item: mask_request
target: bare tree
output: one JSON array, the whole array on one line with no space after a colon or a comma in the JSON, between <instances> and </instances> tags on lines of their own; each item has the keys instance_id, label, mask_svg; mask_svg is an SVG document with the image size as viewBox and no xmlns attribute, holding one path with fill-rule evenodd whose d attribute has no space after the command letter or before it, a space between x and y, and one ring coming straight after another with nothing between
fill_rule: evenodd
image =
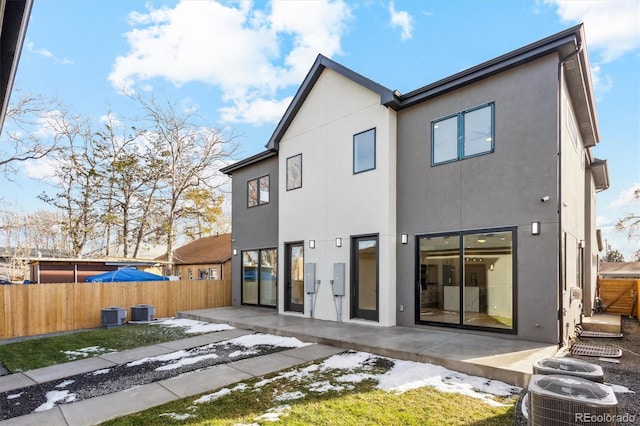
<instances>
[{"instance_id":1,"label":"bare tree","mask_svg":"<svg viewBox=\"0 0 640 426\"><path fill-rule=\"evenodd\" d=\"M162 185L159 194L159 200L162 204L163 219L158 231L163 237L166 244L166 252L169 264L173 264L173 248L181 221L193 219L195 214L203 218L207 211L196 208L193 195L200 191L213 195L223 183L219 169L232 154L236 147L229 139L225 139L219 130L206 127L199 123L200 118L193 110L179 110L175 102L168 100L161 102L153 97L146 99L134 94L133 99L138 102L144 112L144 119L148 132L144 135L150 142L157 154Z\"/></svg>"},{"instance_id":2,"label":"bare tree","mask_svg":"<svg viewBox=\"0 0 640 426\"><path fill-rule=\"evenodd\" d=\"M12 99L18 99L9 105L5 119L4 133L5 138L0 145L0 173L8 180L12 180L17 171L16 165L29 160L39 160L57 151L59 140L51 137L44 129L48 128L51 120L55 120L59 112L62 108L58 99L25 94L16 89Z\"/></svg>"},{"instance_id":3,"label":"bare tree","mask_svg":"<svg viewBox=\"0 0 640 426\"><path fill-rule=\"evenodd\" d=\"M627 231L628 239L640 239L640 213L628 213L616 223L616 229L619 231ZM634 194L633 198L638 201L640 201L640 188L637 188L634 190ZM636 260L640 261L640 249L634 253Z\"/></svg>"}]
</instances>

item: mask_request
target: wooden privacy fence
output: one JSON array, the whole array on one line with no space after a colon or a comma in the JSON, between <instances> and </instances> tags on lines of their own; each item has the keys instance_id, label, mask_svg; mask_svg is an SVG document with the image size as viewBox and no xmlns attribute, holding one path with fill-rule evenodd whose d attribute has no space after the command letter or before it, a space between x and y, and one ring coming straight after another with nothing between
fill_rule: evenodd
<instances>
[{"instance_id":1,"label":"wooden privacy fence","mask_svg":"<svg viewBox=\"0 0 640 426\"><path fill-rule=\"evenodd\" d=\"M176 281L129 282L117 283L71 283L20 285L0 285L0 339L101 327L101 310L113 306L125 307L129 319L131 305L146 304L155 306L155 318L174 317L178 311L231 306L231 281L195 280Z\"/></svg>"},{"instance_id":2,"label":"wooden privacy fence","mask_svg":"<svg viewBox=\"0 0 640 426\"><path fill-rule=\"evenodd\" d=\"M604 312L618 314L638 316L638 294L640 291L640 279L598 279L599 291L599 295L606 307Z\"/></svg>"}]
</instances>

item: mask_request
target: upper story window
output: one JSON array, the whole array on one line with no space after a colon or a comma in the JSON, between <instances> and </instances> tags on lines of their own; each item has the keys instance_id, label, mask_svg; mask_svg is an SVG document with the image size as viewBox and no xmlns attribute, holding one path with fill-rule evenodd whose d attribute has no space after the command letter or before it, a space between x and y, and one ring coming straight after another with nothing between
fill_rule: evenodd
<instances>
[{"instance_id":1,"label":"upper story window","mask_svg":"<svg viewBox=\"0 0 640 426\"><path fill-rule=\"evenodd\" d=\"M486 154L494 151L494 104L490 103L467 110L458 113L432 122L432 165L456 161L475 156Z\"/></svg>"},{"instance_id":2,"label":"upper story window","mask_svg":"<svg viewBox=\"0 0 640 426\"><path fill-rule=\"evenodd\" d=\"M376 165L376 129L374 128L354 135L353 140L353 173L355 174L375 169Z\"/></svg>"},{"instance_id":3,"label":"upper story window","mask_svg":"<svg viewBox=\"0 0 640 426\"><path fill-rule=\"evenodd\" d=\"M257 178L248 181L247 185L248 199L248 207L253 207L255 206L269 203L270 195L269 196L270 188L270 179L269 175L268 175Z\"/></svg>"},{"instance_id":4,"label":"upper story window","mask_svg":"<svg viewBox=\"0 0 640 426\"><path fill-rule=\"evenodd\" d=\"M302 154L298 154L293 156L286 159L286 191L290 190L297 189L302 187Z\"/></svg>"}]
</instances>

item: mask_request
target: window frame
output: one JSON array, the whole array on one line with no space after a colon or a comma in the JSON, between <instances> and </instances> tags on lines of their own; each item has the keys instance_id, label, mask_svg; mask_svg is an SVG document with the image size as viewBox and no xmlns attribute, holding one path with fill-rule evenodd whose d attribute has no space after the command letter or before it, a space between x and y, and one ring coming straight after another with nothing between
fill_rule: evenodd
<instances>
[{"instance_id":1,"label":"window frame","mask_svg":"<svg viewBox=\"0 0 640 426\"><path fill-rule=\"evenodd\" d=\"M249 180L247 182L247 208L252 208L271 203L270 202L270 174L266 174ZM261 195L262 187L261 182L263 178L267 178L269 183L268 184L267 191L269 195L266 201L262 199ZM252 182L255 182L256 188L256 193L255 204L251 204L252 199L250 187Z\"/></svg>"},{"instance_id":2,"label":"window frame","mask_svg":"<svg viewBox=\"0 0 640 426\"><path fill-rule=\"evenodd\" d=\"M492 101L445 116L431 121L431 166L435 166L450 163L493 153L495 152L495 102ZM489 150L467 155L464 154L465 148L465 116L471 113L484 109L485 108L490 108L491 146ZM434 157L436 145L435 134L436 125L441 122L448 120L456 117L456 150L457 154L454 158L436 162Z\"/></svg>"},{"instance_id":3,"label":"window frame","mask_svg":"<svg viewBox=\"0 0 640 426\"><path fill-rule=\"evenodd\" d=\"M294 190L302 188L303 181L302 170L303 172L302 157L302 153L300 153L286 158L286 191ZM293 162L299 159L299 182L293 181L294 177L290 173L293 169L296 163Z\"/></svg>"},{"instance_id":4,"label":"window frame","mask_svg":"<svg viewBox=\"0 0 640 426\"><path fill-rule=\"evenodd\" d=\"M353 144L352 142L353 150L353 175L358 174L373 170L375 170L377 165L377 135L376 128L374 127L367 130L357 133L353 135ZM357 159L356 154L356 145L358 136L360 136L368 133L373 131L373 163L372 167L356 170Z\"/></svg>"}]
</instances>

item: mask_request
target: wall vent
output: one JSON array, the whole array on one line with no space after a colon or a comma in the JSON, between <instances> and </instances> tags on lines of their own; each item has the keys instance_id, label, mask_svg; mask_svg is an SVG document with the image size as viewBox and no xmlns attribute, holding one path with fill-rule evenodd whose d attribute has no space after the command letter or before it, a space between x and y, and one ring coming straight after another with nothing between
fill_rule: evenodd
<instances>
[{"instance_id":1,"label":"wall vent","mask_svg":"<svg viewBox=\"0 0 640 426\"><path fill-rule=\"evenodd\" d=\"M603 371L601 366L581 360L567 357L551 357L535 361L533 368L533 373L540 375L566 375L578 377L600 383L602 383L604 379Z\"/></svg>"},{"instance_id":2,"label":"wall vent","mask_svg":"<svg viewBox=\"0 0 640 426\"><path fill-rule=\"evenodd\" d=\"M138 321L147 322L152 321L155 314L155 306L143 304L139 304L131 307L131 321Z\"/></svg>"},{"instance_id":3,"label":"wall vent","mask_svg":"<svg viewBox=\"0 0 640 426\"><path fill-rule=\"evenodd\" d=\"M617 400L613 391L610 387L584 379L578 377L562 375L533 375L529 385L528 397L530 398L528 406L529 423L534 426L549 425L559 426L568 425L585 424L597 418L597 425L617 425Z\"/></svg>"},{"instance_id":4,"label":"wall vent","mask_svg":"<svg viewBox=\"0 0 640 426\"><path fill-rule=\"evenodd\" d=\"M101 322L103 327L111 327L120 326L124 324L126 319L126 309L121 307L109 307L101 310Z\"/></svg>"}]
</instances>

